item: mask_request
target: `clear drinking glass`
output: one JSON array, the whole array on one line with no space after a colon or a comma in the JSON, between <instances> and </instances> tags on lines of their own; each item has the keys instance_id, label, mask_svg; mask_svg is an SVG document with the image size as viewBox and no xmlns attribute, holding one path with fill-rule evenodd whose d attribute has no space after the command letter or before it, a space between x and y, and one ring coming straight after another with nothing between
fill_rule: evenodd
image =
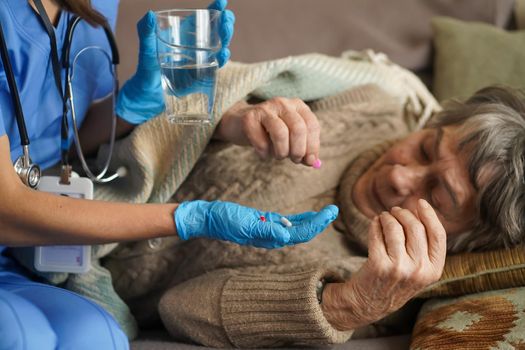
<instances>
[{"instance_id":1,"label":"clear drinking glass","mask_svg":"<svg viewBox=\"0 0 525 350\"><path fill-rule=\"evenodd\" d=\"M182 124L208 124L212 122L212 112L214 101L216 81L216 73L218 66L216 55L221 46L219 33L220 17L220 11L205 9L175 9L156 12L157 22L156 34L157 38L157 53L159 61L166 108L166 115L171 122Z\"/></svg>"}]
</instances>

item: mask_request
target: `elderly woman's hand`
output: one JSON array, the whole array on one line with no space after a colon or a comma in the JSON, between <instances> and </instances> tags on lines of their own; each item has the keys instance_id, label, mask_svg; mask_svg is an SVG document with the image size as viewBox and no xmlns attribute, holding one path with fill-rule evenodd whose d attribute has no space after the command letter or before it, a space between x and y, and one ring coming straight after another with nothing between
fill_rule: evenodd
<instances>
[{"instance_id":1,"label":"elderly woman's hand","mask_svg":"<svg viewBox=\"0 0 525 350\"><path fill-rule=\"evenodd\" d=\"M215 138L241 145L251 145L262 158L272 156L279 160L289 158L294 162L312 166L316 163L319 165L320 126L317 117L302 100L278 97L254 105L250 105L243 101L236 104L224 114L214 136Z\"/></svg>"},{"instance_id":2,"label":"elderly woman's hand","mask_svg":"<svg viewBox=\"0 0 525 350\"><path fill-rule=\"evenodd\" d=\"M405 209L393 208L391 213L385 212L374 219L369 230L369 256L367 261L359 271L348 281L344 283L328 284L324 289L322 308L329 322L339 330L348 330L369 324L380 319L397 310L426 287L440 278L444 265L446 253L446 233L432 207L425 200L419 200L417 216Z\"/></svg>"}]
</instances>

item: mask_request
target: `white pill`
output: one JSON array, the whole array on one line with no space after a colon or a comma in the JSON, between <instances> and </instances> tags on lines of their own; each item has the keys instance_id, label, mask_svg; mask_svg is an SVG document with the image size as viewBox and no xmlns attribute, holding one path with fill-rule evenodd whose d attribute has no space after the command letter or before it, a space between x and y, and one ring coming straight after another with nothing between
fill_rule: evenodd
<instances>
[{"instance_id":1,"label":"white pill","mask_svg":"<svg viewBox=\"0 0 525 350\"><path fill-rule=\"evenodd\" d=\"M280 221L285 227L291 227L293 226L291 222L286 218L281 216Z\"/></svg>"}]
</instances>

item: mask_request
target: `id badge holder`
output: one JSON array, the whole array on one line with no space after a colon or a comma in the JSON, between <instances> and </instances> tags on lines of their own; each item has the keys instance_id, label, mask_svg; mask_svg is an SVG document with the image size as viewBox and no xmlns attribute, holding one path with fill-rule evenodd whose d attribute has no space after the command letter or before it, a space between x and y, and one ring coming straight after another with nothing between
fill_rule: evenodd
<instances>
[{"instance_id":1,"label":"id badge holder","mask_svg":"<svg viewBox=\"0 0 525 350\"><path fill-rule=\"evenodd\" d=\"M43 246L35 247L35 252L34 265L36 270L43 272L54 272L85 273L90 269L91 261L91 246L87 245L74 245L65 246ZM46 192L62 196L92 200L93 198L93 184L90 179L82 177L73 177L69 178L70 184L60 184L60 176L43 176L41 179L37 189L40 191Z\"/></svg>"}]
</instances>

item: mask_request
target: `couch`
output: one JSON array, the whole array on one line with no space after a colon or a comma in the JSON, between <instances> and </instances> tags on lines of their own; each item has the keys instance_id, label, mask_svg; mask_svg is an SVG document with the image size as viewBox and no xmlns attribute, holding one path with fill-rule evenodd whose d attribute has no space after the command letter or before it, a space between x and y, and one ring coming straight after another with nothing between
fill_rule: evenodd
<instances>
[{"instance_id":1,"label":"couch","mask_svg":"<svg viewBox=\"0 0 525 350\"><path fill-rule=\"evenodd\" d=\"M319 52L335 56L348 49L371 49L386 53L391 60L415 72L430 86L432 82L432 32L429 19L440 14L466 20L483 21L506 29L513 25L514 0L399 0L395 1L373 0L322 0L229 0L229 6L235 13L237 18L235 34L231 45L232 59L237 61L252 62L310 52ZM134 73L138 46L135 25L148 8L154 10L185 7L198 8L207 6L208 1L198 0L121 0L117 30L117 40L120 45L121 61L118 74L122 82ZM144 331L131 345L135 350L205 349L199 346L177 343L160 329ZM331 348L336 349L408 349L411 335L401 335L395 337L353 340Z\"/></svg>"}]
</instances>

